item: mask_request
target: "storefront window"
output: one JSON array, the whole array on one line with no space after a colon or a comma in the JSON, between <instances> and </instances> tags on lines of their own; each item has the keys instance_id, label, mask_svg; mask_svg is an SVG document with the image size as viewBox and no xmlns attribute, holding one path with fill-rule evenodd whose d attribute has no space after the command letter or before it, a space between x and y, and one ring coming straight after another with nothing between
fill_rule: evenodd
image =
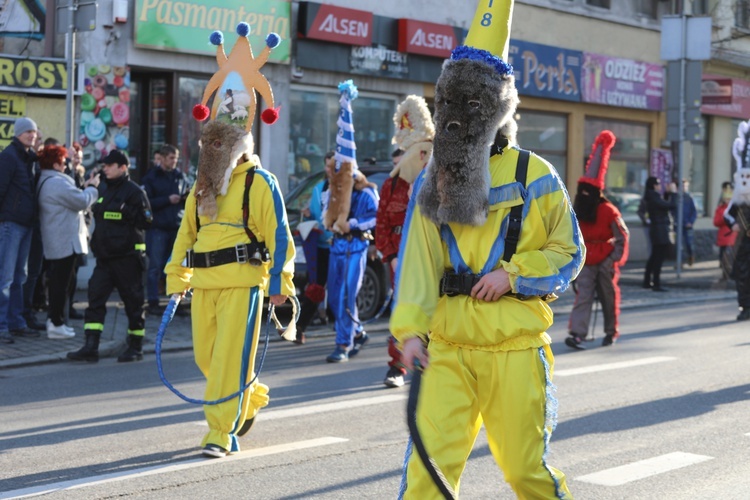
<instances>
[{"instance_id":1,"label":"storefront window","mask_svg":"<svg viewBox=\"0 0 750 500\"><path fill-rule=\"evenodd\" d=\"M290 93L290 106L291 124L288 155L289 190L293 189L298 183L308 175L323 170L325 153L334 149L336 136L338 129L336 123L339 110L339 93L293 88ZM396 99L374 97L360 94L358 98L352 102L358 163L370 158L380 162L389 161L391 152L394 147L391 142L394 130L392 118L396 105Z\"/></svg>"},{"instance_id":2,"label":"storefront window","mask_svg":"<svg viewBox=\"0 0 750 500\"><path fill-rule=\"evenodd\" d=\"M611 130L616 137L616 143L611 153L606 181L607 193L610 198L620 210L626 222L637 220L637 208L643 193L646 180L649 174L650 146L649 147L650 125L645 123L617 121L611 121L593 118L587 118L585 124L585 147L586 157L581 160L585 165L593 143L599 133L603 130Z\"/></svg>"},{"instance_id":3,"label":"storefront window","mask_svg":"<svg viewBox=\"0 0 750 500\"><path fill-rule=\"evenodd\" d=\"M153 158L154 152L158 150L166 141L167 105L168 100L167 95L167 78L155 78L150 81L150 101L149 105L150 121L149 160Z\"/></svg>"},{"instance_id":4,"label":"storefront window","mask_svg":"<svg viewBox=\"0 0 750 500\"><path fill-rule=\"evenodd\" d=\"M690 181L689 191L693 198L699 216L706 216L706 209L705 205L708 198L708 160L707 155L708 147L706 138L703 142L697 143L691 143L691 153L689 156L689 161L684 167L684 173L683 177ZM703 129L706 130L707 122L702 116L703 124Z\"/></svg>"},{"instance_id":5,"label":"storefront window","mask_svg":"<svg viewBox=\"0 0 750 500\"><path fill-rule=\"evenodd\" d=\"M192 109L195 104L200 102L209 79L186 77L178 77L178 111L177 142L176 146L180 152L179 168L183 171L191 184L195 180L199 151L198 143L202 125L192 117Z\"/></svg>"},{"instance_id":6,"label":"storefront window","mask_svg":"<svg viewBox=\"0 0 750 500\"><path fill-rule=\"evenodd\" d=\"M533 151L544 158L555 167L561 178L565 183L567 166L567 119L566 115L520 110L516 117L518 124L518 142L521 147Z\"/></svg>"}]
</instances>

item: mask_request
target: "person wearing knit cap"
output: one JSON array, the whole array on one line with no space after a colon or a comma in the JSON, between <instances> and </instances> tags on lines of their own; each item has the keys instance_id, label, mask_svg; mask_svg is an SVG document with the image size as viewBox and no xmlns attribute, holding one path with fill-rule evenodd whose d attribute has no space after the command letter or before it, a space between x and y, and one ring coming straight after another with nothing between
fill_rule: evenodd
<instances>
[{"instance_id":1,"label":"person wearing knit cap","mask_svg":"<svg viewBox=\"0 0 750 500\"><path fill-rule=\"evenodd\" d=\"M23 285L27 277L27 263L30 247L33 227L37 217L34 189L33 165L36 159L33 147L37 138L38 127L32 119L25 117L16 119L14 126L14 136L10 143L0 154L0 254L2 258L0 262L0 343L14 343L13 335L31 336L35 333L29 329L26 321L23 316Z\"/></svg>"},{"instance_id":2,"label":"person wearing knit cap","mask_svg":"<svg viewBox=\"0 0 750 500\"><path fill-rule=\"evenodd\" d=\"M548 464L549 439L556 425L556 402L552 378L554 361L548 333L554 316L547 302L566 289L582 268L586 250L566 189L554 167L540 157L517 146L514 115L519 101L512 68L507 62L512 0L481 0L464 45L455 48L443 66L435 88L434 136L432 157L414 184L399 250L394 299L396 304L390 319L390 330L400 343L403 364L413 372L407 409L410 436L400 494L402 499L457 498L461 476L483 423L492 455L518 499L572 499L564 473Z\"/></svg>"},{"instance_id":3,"label":"person wearing knit cap","mask_svg":"<svg viewBox=\"0 0 750 500\"><path fill-rule=\"evenodd\" d=\"M602 305L605 336L601 345L606 346L614 345L619 335L620 289L618 283L621 267L627 261L628 253L629 232L618 209L603 194L609 158L616 139L612 132L605 130L599 134L592 148L584 176L578 181L578 191L574 201L574 207L586 247L586 260L583 268L575 281L577 288L575 302L569 320L569 337L564 340L567 346L580 350L585 349L584 341L588 333L592 306L596 296Z\"/></svg>"}]
</instances>

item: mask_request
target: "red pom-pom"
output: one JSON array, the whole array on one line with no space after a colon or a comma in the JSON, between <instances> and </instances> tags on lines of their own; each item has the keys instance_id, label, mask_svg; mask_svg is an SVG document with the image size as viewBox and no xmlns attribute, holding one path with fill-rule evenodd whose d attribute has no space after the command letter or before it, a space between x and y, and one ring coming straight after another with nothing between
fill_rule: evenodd
<instances>
[{"instance_id":1,"label":"red pom-pom","mask_svg":"<svg viewBox=\"0 0 750 500\"><path fill-rule=\"evenodd\" d=\"M208 107L202 104L198 104L193 107L192 113L194 118L198 121L203 121L207 119L210 115L210 111Z\"/></svg>"},{"instance_id":2,"label":"red pom-pom","mask_svg":"<svg viewBox=\"0 0 750 500\"><path fill-rule=\"evenodd\" d=\"M322 302L325 298L325 288L319 284L313 283L309 283L305 290L305 295L312 303L318 304Z\"/></svg>"},{"instance_id":3,"label":"red pom-pom","mask_svg":"<svg viewBox=\"0 0 750 500\"><path fill-rule=\"evenodd\" d=\"M279 116L278 108L268 108L261 113L261 118L263 122L270 125L276 122Z\"/></svg>"}]
</instances>

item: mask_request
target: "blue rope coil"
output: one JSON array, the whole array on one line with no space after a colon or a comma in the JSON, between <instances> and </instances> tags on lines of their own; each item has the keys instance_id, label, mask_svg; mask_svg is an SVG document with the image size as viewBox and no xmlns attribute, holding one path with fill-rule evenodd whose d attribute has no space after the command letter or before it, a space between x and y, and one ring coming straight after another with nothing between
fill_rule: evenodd
<instances>
[{"instance_id":1,"label":"blue rope coil","mask_svg":"<svg viewBox=\"0 0 750 500\"><path fill-rule=\"evenodd\" d=\"M162 348L162 341L167 329L173 318L182 296L173 295L168 304L163 315L156 337L155 344L155 352L158 372L161 380L168 389L183 400L189 403L201 405L216 405L230 400L239 396L255 383L262 369L267 352L270 334L270 326L273 313L273 305L270 305L268 315L264 345L255 375L252 379L240 389L232 394L218 399L209 401L200 399L191 398L182 393L171 384L167 379L164 373L161 356Z\"/></svg>"}]
</instances>

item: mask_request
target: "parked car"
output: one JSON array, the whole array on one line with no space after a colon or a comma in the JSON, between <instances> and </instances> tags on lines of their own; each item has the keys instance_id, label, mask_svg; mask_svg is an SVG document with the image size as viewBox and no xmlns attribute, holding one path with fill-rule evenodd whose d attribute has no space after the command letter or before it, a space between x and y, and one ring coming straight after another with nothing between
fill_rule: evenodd
<instances>
[{"instance_id":1,"label":"parked car","mask_svg":"<svg viewBox=\"0 0 750 500\"><path fill-rule=\"evenodd\" d=\"M296 252L294 281L298 297L302 292L307 282L307 268L301 240L297 227L302 220L301 211L308 207L314 186L324 179L325 174L321 171L310 175L300 181L298 185L286 195L285 201L290 227L295 238ZM367 264L361 289L357 297L357 305L360 319L365 320L372 318L381 308L391 287L389 272L373 242L369 248ZM392 168L390 164L374 165L359 165L360 169L370 181L378 186L378 191L389 175Z\"/></svg>"}]
</instances>

